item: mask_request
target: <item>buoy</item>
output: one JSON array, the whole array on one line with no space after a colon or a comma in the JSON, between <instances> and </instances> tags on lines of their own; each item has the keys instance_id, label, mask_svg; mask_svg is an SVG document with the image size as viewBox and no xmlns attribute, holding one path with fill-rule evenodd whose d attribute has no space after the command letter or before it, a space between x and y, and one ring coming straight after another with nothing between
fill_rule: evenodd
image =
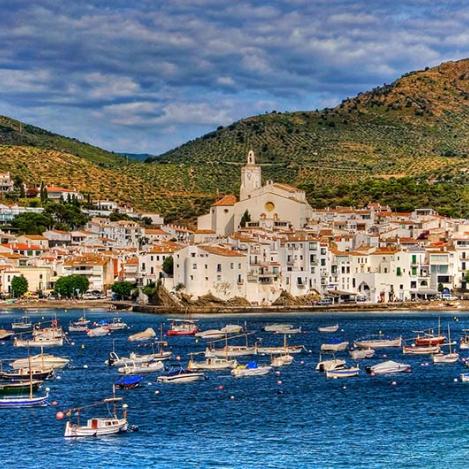
<instances>
[{"instance_id":1,"label":"buoy","mask_svg":"<svg viewBox=\"0 0 469 469\"><path fill-rule=\"evenodd\" d=\"M176 356L176 360L179 361L181 360L181 358L178 354L178 356Z\"/></svg>"},{"instance_id":2,"label":"buoy","mask_svg":"<svg viewBox=\"0 0 469 469\"><path fill-rule=\"evenodd\" d=\"M398 384L397 383L396 381L392 381L392 383L391 383L393 386Z\"/></svg>"},{"instance_id":3,"label":"buoy","mask_svg":"<svg viewBox=\"0 0 469 469\"><path fill-rule=\"evenodd\" d=\"M220 390L224 390L224 386L223 385L219 385L216 389Z\"/></svg>"},{"instance_id":4,"label":"buoy","mask_svg":"<svg viewBox=\"0 0 469 469\"><path fill-rule=\"evenodd\" d=\"M305 362L302 360L300 362L301 365L304 365Z\"/></svg>"},{"instance_id":5,"label":"buoy","mask_svg":"<svg viewBox=\"0 0 469 469\"><path fill-rule=\"evenodd\" d=\"M278 377L279 375L280 377L281 373L280 371L276 371L275 373Z\"/></svg>"},{"instance_id":6,"label":"buoy","mask_svg":"<svg viewBox=\"0 0 469 469\"><path fill-rule=\"evenodd\" d=\"M56 419L58 420L62 420L65 416L65 415L62 411L58 411L56 414Z\"/></svg>"},{"instance_id":7,"label":"buoy","mask_svg":"<svg viewBox=\"0 0 469 469\"><path fill-rule=\"evenodd\" d=\"M280 381L279 379L277 382L278 385L281 385L282 383L281 379Z\"/></svg>"},{"instance_id":8,"label":"buoy","mask_svg":"<svg viewBox=\"0 0 469 469\"><path fill-rule=\"evenodd\" d=\"M88 365L86 364L82 366L84 367L83 368L87 369L88 367Z\"/></svg>"},{"instance_id":9,"label":"buoy","mask_svg":"<svg viewBox=\"0 0 469 469\"><path fill-rule=\"evenodd\" d=\"M61 380L63 378L61 376L57 376L56 378L57 380Z\"/></svg>"},{"instance_id":10,"label":"buoy","mask_svg":"<svg viewBox=\"0 0 469 469\"><path fill-rule=\"evenodd\" d=\"M55 400L51 402L52 407L53 406L57 406L58 405L58 401Z\"/></svg>"},{"instance_id":11,"label":"buoy","mask_svg":"<svg viewBox=\"0 0 469 469\"><path fill-rule=\"evenodd\" d=\"M85 344L81 344L81 349L85 349Z\"/></svg>"},{"instance_id":12,"label":"buoy","mask_svg":"<svg viewBox=\"0 0 469 469\"><path fill-rule=\"evenodd\" d=\"M161 394L160 393L160 390L156 390L155 393L157 395Z\"/></svg>"},{"instance_id":13,"label":"buoy","mask_svg":"<svg viewBox=\"0 0 469 469\"><path fill-rule=\"evenodd\" d=\"M232 394L230 397L231 400L234 400L235 398L234 394L233 396Z\"/></svg>"},{"instance_id":14,"label":"buoy","mask_svg":"<svg viewBox=\"0 0 469 469\"><path fill-rule=\"evenodd\" d=\"M148 382L147 385L150 386L152 385L152 382Z\"/></svg>"},{"instance_id":15,"label":"buoy","mask_svg":"<svg viewBox=\"0 0 469 469\"><path fill-rule=\"evenodd\" d=\"M71 342L71 345L74 346L75 344L75 342Z\"/></svg>"},{"instance_id":16,"label":"buoy","mask_svg":"<svg viewBox=\"0 0 469 469\"><path fill-rule=\"evenodd\" d=\"M348 388L347 387L345 384L343 387L344 390Z\"/></svg>"},{"instance_id":17,"label":"buoy","mask_svg":"<svg viewBox=\"0 0 469 469\"><path fill-rule=\"evenodd\" d=\"M50 392L50 388L48 386L45 390L47 393Z\"/></svg>"},{"instance_id":18,"label":"buoy","mask_svg":"<svg viewBox=\"0 0 469 469\"><path fill-rule=\"evenodd\" d=\"M456 378L453 379L454 382L458 382L458 379Z\"/></svg>"}]
</instances>

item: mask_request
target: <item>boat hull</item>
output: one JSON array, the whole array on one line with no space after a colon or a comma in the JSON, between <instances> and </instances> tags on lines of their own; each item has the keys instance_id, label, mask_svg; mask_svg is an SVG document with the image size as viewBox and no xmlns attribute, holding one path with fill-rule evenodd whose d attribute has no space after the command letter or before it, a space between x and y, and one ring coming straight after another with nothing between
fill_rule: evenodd
<instances>
[{"instance_id":1,"label":"boat hull","mask_svg":"<svg viewBox=\"0 0 469 469\"><path fill-rule=\"evenodd\" d=\"M112 425L105 427L91 428L87 426L80 426L67 422L64 435L66 438L83 437L90 437L107 436L120 433L126 432L128 428L128 423L126 419L120 419L116 425Z\"/></svg>"},{"instance_id":2,"label":"boat hull","mask_svg":"<svg viewBox=\"0 0 469 469\"><path fill-rule=\"evenodd\" d=\"M346 378L355 377L359 375L360 370L357 366L352 368L348 368L333 370L326 371L326 377L332 379L341 379Z\"/></svg>"},{"instance_id":3,"label":"boat hull","mask_svg":"<svg viewBox=\"0 0 469 469\"><path fill-rule=\"evenodd\" d=\"M43 396L32 398L21 396L10 398L0 398L0 409L13 408L36 407L40 407L47 406L47 401L48 395Z\"/></svg>"},{"instance_id":4,"label":"boat hull","mask_svg":"<svg viewBox=\"0 0 469 469\"><path fill-rule=\"evenodd\" d=\"M431 355L440 353L440 347L438 346L404 346L403 349L403 354L410 355L426 355L430 354Z\"/></svg>"},{"instance_id":5,"label":"boat hull","mask_svg":"<svg viewBox=\"0 0 469 469\"><path fill-rule=\"evenodd\" d=\"M402 338L398 338L396 339L388 339L366 340L360 340L354 342L354 346L358 348L373 349L400 347L402 346Z\"/></svg>"},{"instance_id":6,"label":"boat hull","mask_svg":"<svg viewBox=\"0 0 469 469\"><path fill-rule=\"evenodd\" d=\"M337 344L330 344L326 343L321 345L321 351L324 352L338 352L345 351L347 348L349 344L350 343L345 341Z\"/></svg>"},{"instance_id":7,"label":"boat hull","mask_svg":"<svg viewBox=\"0 0 469 469\"><path fill-rule=\"evenodd\" d=\"M200 373L188 373L183 375L169 376L160 376L157 378L157 382L165 384L182 384L189 383L205 379L204 375Z\"/></svg>"},{"instance_id":8,"label":"boat hull","mask_svg":"<svg viewBox=\"0 0 469 469\"><path fill-rule=\"evenodd\" d=\"M253 369L247 368L241 368L243 369L236 368L231 371L231 374L236 378L251 377L258 376L262 376L268 374L272 370L272 366L263 366L265 367L251 368Z\"/></svg>"}]
</instances>

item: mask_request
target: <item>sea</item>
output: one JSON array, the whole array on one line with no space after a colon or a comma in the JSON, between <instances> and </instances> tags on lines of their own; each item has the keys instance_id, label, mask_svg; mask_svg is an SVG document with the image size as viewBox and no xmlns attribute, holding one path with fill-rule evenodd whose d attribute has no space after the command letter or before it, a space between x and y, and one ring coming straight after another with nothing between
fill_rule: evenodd
<instances>
[{"instance_id":1,"label":"sea","mask_svg":"<svg viewBox=\"0 0 469 469\"><path fill-rule=\"evenodd\" d=\"M390 336L415 337L415 331L438 327L438 316L428 312L333 313L272 315L268 314L196 317L200 329L220 328L226 324L241 324L250 331L249 340L268 345L283 345L283 336L262 331L266 324L285 323L300 327L303 331L288 338L289 344L305 345L305 352L295 356L294 363L264 376L234 379L228 371L207 372L207 380L188 384L156 384L156 373L145 376L142 387L117 393L128 403L130 424L138 427L138 431L102 438L64 439L65 421L56 419L57 412L73 407L90 404L111 395L113 383L119 378L116 368L104 365L113 348L120 356L131 352L150 353L151 347L128 342L127 335L152 327L158 334L169 327L171 317L125 312L117 315L131 327L104 337L88 338L84 333L69 333L69 344L48 350L53 354L70 357L72 363L43 385L50 389L49 405L43 408L0 410L0 467L33 468L296 468L469 468L469 385L458 380L461 373L469 371L462 363L450 365L434 365L429 356L403 356L399 349L380 350L373 359L360 362L362 373L356 378L331 380L315 370L321 344L332 335L349 341L380 332ZM173 354L172 362L186 364L189 352L203 352L206 343L193 337L175 337L167 339ZM391 376L370 377L363 368L389 359L411 364L413 372ZM442 312L440 316L443 331L450 325L453 340L458 340L464 328L469 329L469 313ZM81 316L83 310L53 311L40 310L29 313L33 322L46 321L56 317L64 327ZM0 342L0 358L5 366L10 359L27 356L27 350L13 347L11 342ZM12 321L24 315L24 311L14 310L0 313L0 328L9 328ZM93 322L118 316L104 310L88 310L85 316ZM317 327L338 323L341 329L335 334L318 333ZM94 407L88 417L106 416L106 407ZM271 356L256 356L259 364L269 364ZM469 356L469 351L462 351L461 356ZM348 359L348 353L336 355Z\"/></svg>"}]
</instances>

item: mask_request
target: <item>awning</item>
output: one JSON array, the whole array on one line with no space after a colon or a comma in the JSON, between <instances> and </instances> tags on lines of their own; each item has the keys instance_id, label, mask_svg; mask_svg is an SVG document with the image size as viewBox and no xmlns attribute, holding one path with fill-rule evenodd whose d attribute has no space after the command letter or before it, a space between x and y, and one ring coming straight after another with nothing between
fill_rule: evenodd
<instances>
[{"instance_id":1,"label":"awning","mask_svg":"<svg viewBox=\"0 0 469 469\"><path fill-rule=\"evenodd\" d=\"M358 296L359 294L360 293L349 292L338 290L328 290L328 294L332 295L333 296Z\"/></svg>"}]
</instances>

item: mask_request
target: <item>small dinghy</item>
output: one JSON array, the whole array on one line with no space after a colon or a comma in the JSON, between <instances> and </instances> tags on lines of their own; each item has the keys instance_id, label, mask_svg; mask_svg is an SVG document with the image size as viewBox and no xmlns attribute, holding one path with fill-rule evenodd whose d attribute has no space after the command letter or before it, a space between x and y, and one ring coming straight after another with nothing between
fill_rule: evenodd
<instances>
[{"instance_id":1,"label":"small dinghy","mask_svg":"<svg viewBox=\"0 0 469 469\"><path fill-rule=\"evenodd\" d=\"M0 379L7 380L17 381L18 380L23 380L31 378L34 380L38 380L42 381L50 378L54 376L54 371L52 367L48 368L27 368L9 371L0 371Z\"/></svg>"},{"instance_id":2,"label":"small dinghy","mask_svg":"<svg viewBox=\"0 0 469 469\"><path fill-rule=\"evenodd\" d=\"M318 332L325 333L333 333L337 332L339 328L339 324L335 324L335 325L328 326L324 326L318 327Z\"/></svg>"},{"instance_id":3,"label":"small dinghy","mask_svg":"<svg viewBox=\"0 0 469 469\"><path fill-rule=\"evenodd\" d=\"M325 372L326 376L326 378L337 379L355 377L359 375L360 369L359 367L345 367L334 370L328 370Z\"/></svg>"},{"instance_id":4,"label":"small dinghy","mask_svg":"<svg viewBox=\"0 0 469 469\"><path fill-rule=\"evenodd\" d=\"M401 347L402 343L402 338L400 337L394 338L386 337L380 334L380 335L374 337L370 337L354 341L354 347L367 349L371 348L372 349L391 348L396 347Z\"/></svg>"},{"instance_id":5,"label":"small dinghy","mask_svg":"<svg viewBox=\"0 0 469 469\"><path fill-rule=\"evenodd\" d=\"M459 345L461 350L469 350L469 329L463 329L463 335L460 339L460 341Z\"/></svg>"},{"instance_id":6,"label":"small dinghy","mask_svg":"<svg viewBox=\"0 0 469 469\"><path fill-rule=\"evenodd\" d=\"M146 341L156 337L156 333L153 328L148 328L143 331L138 333L133 334L128 337L128 341L132 342L139 341Z\"/></svg>"},{"instance_id":7,"label":"small dinghy","mask_svg":"<svg viewBox=\"0 0 469 469\"><path fill-rule=\"evenodd\" d=\"M411 366L407 364L400 363L389 360L391 361L386 361L376 365L369 367L365 368L366 372L373 376L391 374L406 372L411 372Z\"/></svg>"},{"instance_id":8,"label":"small dinghy","mask_svg":"<svg viewBox=\"0 0 469 469\"><path fill-rule=\"evenodd\" d=\"M219 330L224 334L238 334L242 332L243 330L242 326L234 324L228 324Z\"/></svg>"},{"instance_id":9,"label":"small dinghy","mask_svg":"<svg viewBox=\"0 0 469 469\"><path fill-rule=\"evenodd\" d=\"M88 329L86 333L88 337L100 337L105 336L110 334L110 329L106 326L99 326L94 328Z\"/></svg>"},{"instance_id":10,"label":"small dinghy","mask_svg":"<svg viewBox=\"0 0 469 469\"><path fill-rule=\"evenodd\" d=\"M0 341L10 340L15 334L15 332L4 329L0 329Z\"/></svg>"},{"instance_id":11,"label":"small dinghy","mask_svg":"<svg viewBox=\"0 0 469 469\"><path fill-rule=\"evenodd\" d=\"M345 360L333 358L333 359L326 360L322 360L321 356L320 355L319 360L319 361L316 366L316 371L324 372L344 368L346 363Z\"/></svg>"},{"instance_id":12,"label":"small dinghy","mask_svg":"<svg viewBox=\"0 0 469 469\"><path fill-rule=\"evenodd\" d=\"M200 338L206 340L212 340L222 338L227 334L221 331L222 330L214 329L204 331L198 332L195 335L195 337Z\"/></svg>"},{"instance_id":13,"label":"small dinghy","mask_svg":"<svg viewBox=\"0 0 469 469\"><path fill-rule=\"evenodd\" d=\"M123 376L116 381L115 384L116 388L121 389L127 390L132 389L139 387L141 382L143 381L144 377L139 375L130 375L128 376Z\"/></svg>"},{"instance_id":14,"label":"small dinghy","mask_svg":"<svg viewBox=\"0 0 469 469\"><path fill-rule=\"evenodd\" d=\"M63 338L51 338L43 336L37 336L32 339L25 339L15 338L13 344L14 347L39 347L43 348L48 347L56 347L63 346L64 341Z\"/></svg>"},{"instance_id":15,"label":"small dinghy","mask_svg":"<svg viewBox=\"0 0 469 469\"><path fill-rule=\"evenodd\" d=\"M272 356L271 365L273 367L281 367L289 365L294 361L294 357L292 355L284 354L285 355L281 355L273 357Z\"/></svg>"},{"instance_id":16,"label":"small dinghy","mask_svg":"<svg viewBox=\"0 0 469 469\"><path fill-rule=\"evenodd\" d=\"M123 367L118 368L118 373L126 375L132 375L146 373L151 373L163 370L164 369L164 365L162 361L154 361L148 362L138 364L134 363L125 364Z\"/></svg>"},{"instance_id":17,"label":"small dinghy","mask_svg":"<svg viewBox=\"0 0 469 469\"><path fill-rule=\"evenodd\" d=\"M442 351L441 350L439 345L429 346L427 345L423 346L419 346L414 344L410 346L403 346L402 352L406 355L429 355L438 354Z\"/></svg>"},{"instance_id":18,"label":"small dinghy","mask_svg":"<svg viewBox=\"0 0 469 469\"><path fill-rule=\"evenodd\" d=\"M41 353L37 355L25 358L18 359L10 363L10 366L15 370L32 367L33 368L50 368L57 369L64 368L70 361L69 359L48 354Z\"/></svg>"},{"instance_id":19,"label":"small dinghy","mask_svg":"<svg viewBox=\"0 0 469 469\"><path fill-rule=\"evenodd\" d=\"M364 359L368 359L372 358L375 354L375 350L370 348L371 349L358 349L350 350L349 353L352 359L357 360Z\"/></svg>"},{"instance_id":20,"label":"small dinghy","mask_svg":"<svg viewBox=\"0 0 469 469\"><path fill-rule=\"evenodd\" d=\"M324 352L339 352L344 351L348 348L349 342L338 338L331 338L325 343L321 344L321 351Z\"/></svg>"},{"instance_id":21,"label":"small dinghy","mask_svg":"<svg viewBox=\"0 0 469 469\"><path fill-rule=\"evenodd\" d=\"M272 371L272 367L264 365L265 366L259 366L256 361L252 361L244 365L239 365L235 368L231 370L231 374L236 378L248 377L255 376L262 376L267 374Z\"/></svg>"},{"instance_id":22,"label":"small dinghy","mask_svg":"<svg viewBox=\"0 0 469 469\"><path fill-rule=\"evenodd\" d=\"M267 325L264 327L264 331L267 332L272 332L278 334L292 334L301 332L301 328L295 328L293 325L289 324L284 324L280 323L278 324L273 324Z\"/></svg>"},{"instance_id":23,"label":"small dinghy","mask_svg":"<svg viewBox=\"0 0 469 469\"><path fill-rule=\"evenodd\" d=\"M27 394L31 388L33 392L38 390L43 381L39 380L18 380L16 381L0 381L0 394L5 395L12 395L10 394L20 395Z\"/></svg>"},{"instance_id":24,"label":"small dinghy","mask_svg":"<svg viewBox=\"0 0 469 469\"><path fill-rule=\"evenodd\" d=\"M28 330L32 329L32 322L30 321L28 316L23 316L20 321L10 323L13 330Z\"/></svg>"},{"instance_id":25,"label":"small dinghy","mask_svg":"<svg viewBox=\"0 0 469 469\"><path fill-rule=\"evenodd\" d=\"M196 371L192 371L188 369L184 369L183 367L173 367L164 375L162 375L157 378L157 383L168 384L184 384L206 379L204 373Z\"/></svg>"}]
</instances>

